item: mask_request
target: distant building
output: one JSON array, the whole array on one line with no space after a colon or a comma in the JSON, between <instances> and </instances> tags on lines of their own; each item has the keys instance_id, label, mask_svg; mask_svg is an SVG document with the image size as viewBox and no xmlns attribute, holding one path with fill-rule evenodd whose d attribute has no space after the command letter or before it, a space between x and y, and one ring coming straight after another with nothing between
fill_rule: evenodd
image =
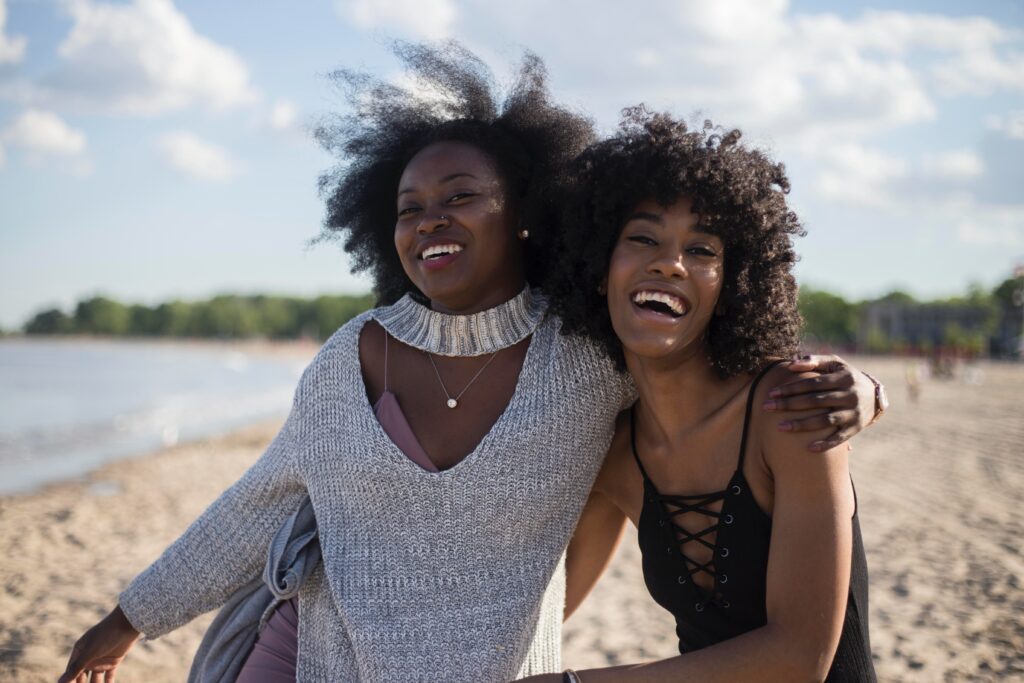
<instances>
[{"instance_id":1,"label":"distant building","mask_svg":"<svg viewBox=\"0 0 1024 683\"><path fill-rule=\"evenodd\" d=\"M999 322L991 341L990 349L993 356L1008 358L1024 358L1024 308L1020 305L1003 305L1000 310Z\"/></svg>"},{"instance_id":2,"label":"distant building","mask_svg":"<svg viewBox=\"0 0 1024 683\"><path fill-rule=\"evenodd\" d=\"M993 326L993 310L987 306L964 303L921 303L909 301L879 300L864 305L857 337L858 347L870 350L889 350L898 346L927 349L949 346L968 345L966 340L972 340L969 345L978 346L977 351L986 351Z\"/></svg>"}]
</instances>

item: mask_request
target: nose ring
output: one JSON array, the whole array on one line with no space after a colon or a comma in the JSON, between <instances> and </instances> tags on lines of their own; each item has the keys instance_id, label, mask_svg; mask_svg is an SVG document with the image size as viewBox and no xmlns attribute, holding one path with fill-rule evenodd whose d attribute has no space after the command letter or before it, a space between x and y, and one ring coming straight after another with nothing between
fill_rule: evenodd
<instances>
[{"instance_id":1,"label":"nose ring","mask_svg":"<svg viewBox=\"0 0 1024 683\"><path fill-rule=\"evenodd\" d=\"M446 223L450 224L450 220L448 216L446 215L439 215L439 220L443 221Z\"/></svg>"}]
</instances>

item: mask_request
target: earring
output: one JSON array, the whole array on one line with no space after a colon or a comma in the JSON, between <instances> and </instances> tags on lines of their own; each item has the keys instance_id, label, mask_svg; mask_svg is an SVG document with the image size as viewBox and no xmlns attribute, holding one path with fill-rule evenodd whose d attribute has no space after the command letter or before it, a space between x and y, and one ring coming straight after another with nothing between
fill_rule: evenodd
<instances>
[{"instance_id":1,"label":"earring","mask_svg":"<svg viewBox=\"0 0 1024 683\"><path fill-rule=\"evenodd\" d=\"M529 232L527 229L523 229L519 231L518 235L521 240L526 240L529 236Z\"/></svg>"}]
</instances>

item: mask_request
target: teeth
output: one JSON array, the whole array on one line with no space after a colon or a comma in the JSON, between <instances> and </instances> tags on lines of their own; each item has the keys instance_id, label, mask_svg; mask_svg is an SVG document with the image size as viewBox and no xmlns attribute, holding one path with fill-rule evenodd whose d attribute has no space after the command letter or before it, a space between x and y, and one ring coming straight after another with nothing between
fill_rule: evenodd
<instances>
[{"instance_id":1,"label":"teeth","mask_svg":"<svg viewBox=\"0 0 1024 683\"><path fill-rule=\"evenodd\" d=\"M444 244L442 245L434 245L429 247L422 252L420 258L424 260L435 257L460 252L464 249L456 244Z\"/></svg>"},{"instance_id":2,"label":"teeth","mask_svg":"<svg viewBox=\"0 0 1024 683\"><path fill-rule=\"evenodd\" d=\"M649 301L656 301L664 304L670 308L676 315L682 315L686 312L685 307L681 299L667 293L658 291L639 291L633 297L634 303L641 305Z\"/></svg>"}]
</instances>

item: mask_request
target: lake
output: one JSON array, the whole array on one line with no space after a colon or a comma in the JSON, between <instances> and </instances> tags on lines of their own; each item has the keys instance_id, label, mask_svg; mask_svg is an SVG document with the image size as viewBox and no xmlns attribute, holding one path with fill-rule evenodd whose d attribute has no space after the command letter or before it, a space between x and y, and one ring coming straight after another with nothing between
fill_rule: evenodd
<instances>
[{"instance_id":1,"label":"lake","mask_svg":"<svg viewBox=\"0 0 1024 683\"><path fill-rule=\"evenodd\" d=\"M79 476L108 461L148 452L183 441L220 434L254 422L287 415L295 385L308 360L298 354L254 353L250 347L229 344L52 339L0 339L0 494L21 492L52 482Z\"/></svg>"}]
</instances>

